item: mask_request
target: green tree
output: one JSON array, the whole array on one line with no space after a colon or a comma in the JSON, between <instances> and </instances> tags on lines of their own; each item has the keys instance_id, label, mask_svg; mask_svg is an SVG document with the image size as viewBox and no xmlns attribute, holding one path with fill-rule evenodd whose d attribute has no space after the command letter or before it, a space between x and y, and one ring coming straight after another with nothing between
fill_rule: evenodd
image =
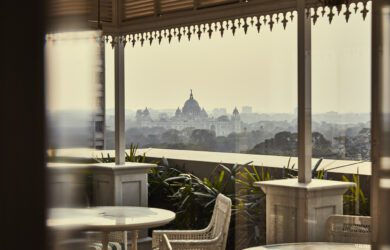
<instances>
[{"instance_id":1,"label":"green tree","mask_svg":"<svg viewBox=\"0 0 390 250\"><path fill-rule=\"evenodd\" d=\"M190 137L191 142L196 145L199 146L199 149L206 150L215 150L216 146L216 135L214 131L203 129L197 129L193 131Z\"/></svg>"}]
</instances>

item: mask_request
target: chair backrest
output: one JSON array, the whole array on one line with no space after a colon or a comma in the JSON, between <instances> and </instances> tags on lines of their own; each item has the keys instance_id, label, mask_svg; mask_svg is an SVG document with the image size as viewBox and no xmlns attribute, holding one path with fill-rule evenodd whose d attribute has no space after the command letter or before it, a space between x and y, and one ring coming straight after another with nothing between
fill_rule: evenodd
<instances>
[{"instance_id":1,"label":"chair backrest","mask_svg":"<svg viewBox=\"0 0 390 250\"><path fill-rule=\"evenodd\" d=\"M347 243L370 244L371 242L371 217L365 216L358 216L336 215L331 215L327 220L327 231L328 241L333 242Z\"/></svg>"},{"instance_id":2,"label":"chair backrest","mask_svg":"<svg viewBox=\"0 0 390 250\"><path fill-rule=\"evenodd\" d=\"M217 197L211 221L212 231L212 237L214 238L219 236L220 234L222 237L222 249L226 249L226 246L229 228L231 216L231 209L232 203L231 199L227 197L220 193Z\"/></svg>"},{"instance_id":3,"label":"chair backrest","mask_svg":"<svg viewBox=\"0 0 390 250\"><path fill-rule=\"evenodd\" d=\"M162 245L161 250L172 250L172 248L168 238L166 234L163 234L162 243Z\"/></svg>"}]
</instances>

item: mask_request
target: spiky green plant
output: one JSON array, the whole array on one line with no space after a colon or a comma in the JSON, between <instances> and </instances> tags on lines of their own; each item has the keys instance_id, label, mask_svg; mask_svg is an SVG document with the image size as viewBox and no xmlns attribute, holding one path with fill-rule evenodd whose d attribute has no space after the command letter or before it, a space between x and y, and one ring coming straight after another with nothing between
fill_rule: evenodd
<instances>
[{"instance_id":1,"label":"spiky green plant","mask_svg":"<svg viewBox=\"0 0 390 250\"><path fill-rule=\"evenodd\" d=\"M141 155L137 154L138 149L138 145L134 144L131 143L129 149L129 153L125 152L126 155L125 160L128 162L137 162L141 163L145 162L146 158L146 154L144 153Z\"/></svg>"},{"instance_id":2,"label":"spiky green plant","mask_svg":"<svg viewBox=\"0 0 390 250\"><path fill-rule=\"evenodd\" d=\"M370 208L368 200L361 187L360 178L359 174L354 174L351 179L344 175L343 177L343 181L356 183L355 184L355 186L349 188L348 192L344 195L343 199L344 203L344 214L355 215L359 215L366 216L370 215Z\"/></svg>"},{"instance_id":3,"label":"spiky green plant","mask_svg":"<svg viewBox=\"0 0 390 250\"><path fill-rule=\"evenodd\" d=\"M138 145L132 144L130 144L129 153L127 152L125 152L125 161L128 162L133 162L144 163L146 160L146 154L144 153L141 155L137 154L138 149ZM101 156L102 157L94 159L98 162L103 163L110 163L115 162L115 157L111 157L109 153L107 153L107 156L104 156L102 152L101 154Z\"/></svg>"},{"instance_id":4,"label":"spiky green plant","mask_svg":"<svg viewBox=\"0 0 390 250\"><path fill-rule=\"evenodd\" d=\"M241 171L239 172L236 180L237 188L235 196L236 204L233 211L239 222L236 227L241 234L236 244L241 248L245 248L251 246L265 244L265 235L264 233L266 228L265 221L265 195L259 188L254 186L255 182L272 180L270 172L263 167L259 168L253 165L248 167L243 167Z\"/></svg>"},{"instance_id":5,"label":"spiky green plant","mask_svg":"<svg viewBox=\"0 0 390 250\"><path fill-rule=\"evenodd\" d=\"M289 157L288 161L286 166L283 166L282 175L283 178L297 178L298 172L296 168L295 170L295 163L293 164L291 164L291 157Z\"/></svg>"},{"instance_id":6,"label":"spiky green plant","mask_svg":"<svg viewBox=\"0 0 390 250\"><path fill-rule=\"evenodd\" d=\"M293 164L291 164L291 156L288 161L286 166L283 166L282 174L283 178L297 178L298 176L298 169L295 168L295 163ZM315 164L313 168L312 169L312 178L320 179L324 179L326 172L323 170L319 170L319 168L323 160L323 158L320 158Z\"/></svg>"}]
</instances>

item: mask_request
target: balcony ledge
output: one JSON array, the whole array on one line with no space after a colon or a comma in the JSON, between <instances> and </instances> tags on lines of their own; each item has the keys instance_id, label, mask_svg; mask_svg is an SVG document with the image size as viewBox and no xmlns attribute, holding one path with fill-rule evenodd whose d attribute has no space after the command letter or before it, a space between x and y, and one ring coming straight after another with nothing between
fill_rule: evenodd
<instances>
[{"instance_id":1,"label":"balcony ledge","mask_svg":"<svg viewBox=\"0 0 390 250\"><path fill-rule=\"evenodd\" d=\"M298 163L297 157L279 156L232 153L228 153L204 151L176 150L170 149L146 148L144 149L139 149L137 154L145 154L147 158L160 159L164 157L168 159L204 163L212 163L233 164L237 163L242 164L252 161L254 166L261 166L273 168L282 168L287 165L290 158L290 166L295 164L295 169L297 169ZM371 176L371 162L367 162L347 160L324 159L321 164L319 170L329 170L329 173L352 174ZM62 149L56 151L56 156L63 158L71 158L84 159L99 158L108 154L112 157L115 157L115 150L105 150L97 151L89 149ZM311 162L313 167L319 159L314 158ZM336 167L345 166L341 168Z\"/></svg>"}]
</instances>

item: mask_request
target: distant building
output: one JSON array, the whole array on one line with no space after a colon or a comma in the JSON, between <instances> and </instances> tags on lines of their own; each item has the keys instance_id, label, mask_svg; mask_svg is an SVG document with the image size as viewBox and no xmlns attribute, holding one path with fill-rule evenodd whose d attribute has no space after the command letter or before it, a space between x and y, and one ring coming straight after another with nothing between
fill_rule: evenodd
<instances>
[{"instance_id":1,"label":"distant building","mask_svg":"<svg viewBox=\"0 0 390 250\"><path fill-rule=\"evenodd\" d=\"M90 143L92 148L100 150L105 149L105 71L104 66L105 68L105 62L104 58L105 50L104 45L100 45L100 58L99 62L97 66L98 76L98 80L97 93L97 109L93 117L91 129L91 141Z\"/></svg>"},{"instance_id":2,"label":"distant building","mask_svg":"<svg viewBox=\"0 0 390 250\"><path fill-rule=\"evenodd\" d=\"M214 117L218 117L227 115L227 112L226 108L215 108L214 110L213 108L212 115Z\"/></svg>"},{"instance_id":3,"label":"distant building","mask_svg":"<svg viewBox=\"0 0 390 250\"><path fill-rule=\"evenodd\" d=\"M245 114L249 114L253 112L253 108L250 106L246 106L242 107L242 113Z\"/></svg>"},{"instance_id":4,"label":"distant building","mask_svg":"<svg viewBox=\"0 0 390 250\"><path fill-rule=\"evenodd\" d=\"M239 133L241 130L242 124L239 112L235 107L231 116L223 115L216 118L210 117L203 107L202 109L198 102L194 98L192 91L191 91L189 99L185 101L184 105L181 110L178 106L174 116L161 118L158 120L153 120L148 109L138 110L136 114L136 122L139 127L162 127L168 129L182 130L186 128L205 129L215 131L216 136L226 136L233 132Z\"/></svg>"}]
</instances>

